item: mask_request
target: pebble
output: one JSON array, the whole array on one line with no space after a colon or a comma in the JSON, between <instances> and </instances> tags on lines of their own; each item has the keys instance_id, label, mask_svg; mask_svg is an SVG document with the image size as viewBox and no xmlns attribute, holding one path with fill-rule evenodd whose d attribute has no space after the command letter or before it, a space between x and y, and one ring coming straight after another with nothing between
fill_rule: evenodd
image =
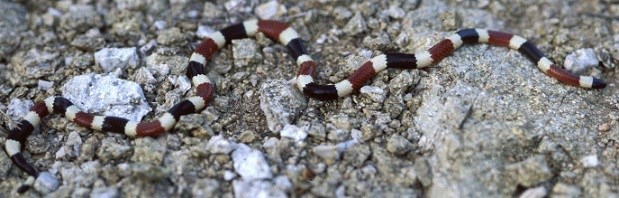
<instances>
[{"instance_id":1,"label":"pebble","mask_svg":"<svg viewBox=\"0 0 619 198\"><path fill-rule=\"evenodd\" d=\"M237 9L243 4L244 0L229 0L224 3L225 10L229 11Z\"/></svg>"},{"instance_id":2,"label":"pebble","mask_svg":"<svg viewBox=\"0 0 619 198\"><path fill-rule=\"evenodd\" d=\"M257 150L253 149L248 146L244 144L240 144L232 154L232 158L233 164L235 170L241 177L245 181L252 181L262 179L269 179L273 177L269 165L266 160L263 153Z\"/></svg>"},{"instance_id":3,"label":"pebble","mask_svg":"<svg viewBox=\"0 0 619 198\"><path fill-rule=\"evenodd\" d=\"M107 73L115 70L119 68L124 70L128 66L132 68L136 68L139 63L139 58L135 47L130 47L126 48L104 48L94 53L95 63L101 66L104 72Z\"/></svg>"},{"instance_id":4,"label":"pebble","mask_svg":"<svg viewBox=\"0 0 619 198\"><path fill-rule=\"evenodd\" d=\"M34 184L34 188L38 191L40 192L47 193L51 192L55 190L59 187L60 183L59 182L55 177L54 175L49 172L40 172L38 177L36 179Z\"/></svg>"},{"instance_id":5,"label":"pebble","mask_svg":"<svg viewBox=\"0 0 619 198\"><path fill-rule=\"evenodd\" d=\"M260 86L260 108L263 112L267 121L267 126L270 131L276 133L280 132L286 124L290 124L297 118L298 118L302 111L307 106L307 98L302 95L296 88L289 84L284 80L267 80Z\"/></svg>"},{"instance_id":6,"label":"pebble","mask_svg":"<svg viewBox=\"0 0 619 198\"><path fill-rule=\"evenodd\" d=\"M157 39L156 39L159 44L166 45L181 45L179 46L185 45L186 41L187 40L183 38L183 34L181 32L179 28L175 27L171 28L158 31L157 35Z\"/></svg>"},{"instance_id":7,"label":"pebble","mask_svg":"<svg viewBox=\"0 0 619 198\"><path fill-rule=\"evenodd\" d=\"M360 91L360 95L370 99L375 103L383 103L385 99L387 94L384 89L379 87L368 85L361 87Z\"/></svg>"},{"instance_id":8,"label":"pebble","mask_svg":"<svg viewBox=\"0 0 619 198\"><path fill-rule=\"evenodd\" d=\"M89 196L93 198L113 198L120 197L120 193L117 187L101 187L97 188L93 188Z\"/></svg>"},{"instance_id":9,"label":"pebble","mask_svg":"<svg viewBox=\"0 0 619 198\"><path fill-rule=\"evenodd\" d=\"M69 133L68 137L61 148L56 152L55 157L57 159L77 158L79 156L80 152L80 148L82 144L83 143L81 138L77 132L73 131Z\"/></svg>"},{"instance_id":10,"label":"pebble","mask_svg":"<svg viewBox=\"0 0 619 198\"><path fill-rule=\"evenodd\" d=\"M7 106L6 113L6 115L10 116L13 121L18 121L27 114L32 106L34 106L34 102L30 100L24 100L16 98L12 98Z\"/></svg>"},{"instance_id":11,"label":"pebble","mask_svg":"<svg viewBox=\"0 0 619 198\"><path fill-rule=\"evenodd\" d=\"M357 12L356 12L354 16L349 20L342 30L343 30L343 32L350 36L353 36L361 33L367 31L367 23L361 13Z\"/></svg>"},{"instance_id":12,"label":"pebble","mask_svg":"<svg viewBox=\"0 0 619 198\"><path fill-rule=\"evenodd\" d=\"M75 105L85 112L108 116L114 116L126 118L133 121L140 121L144 115L150 112L151 108L148 104L140 86L134 82L125 80L109 75L93 74L92 73L72 77L61 87L62 96L70 100Z\"/></svg>"},{"instance_id":13,"label":"pebble","mask_svg":"<svg viewBox=\"0 0 619 198\"><path fill-rule=\"evenodd\" d=\"M396 134L392 134L387 143L387 150L392 153L398 155L402 155L406 153L411 150L412 146L412 142L411 144L406 138Z\"/></svg>"},{"instance_id":14,"label":"pebble","mask_svg":"<svg viewBox=\"0 0 619 198\"><path fill-rule=\"evenodd\" d=\"M519 197L520 198L542 198L546 197L548 192L544 186L539 186L541 187L531 188L530 188L523 192Z\"/></svg>"},{"instance_id":15,"label":"pebble","mask_svg":"<svg viewBox=\"0 0 619 198\"><path fill-rule=\"evenodd\" d=\"M332 145L326 145L322 145L314 146L311 151L323 159L325 163L329 165L334 163L334 162L339 160L341 154L337 151L336 146Z\"/></svg>"},{"instance_id":16,"label":"pebble","mask_svg":"<svg viewBox=\"0 0 619 198\"><path fill-rule=\"evenodd\" d=\"M596 167L599 165L599 161L597 155L590 155L583 157L581 160L582 163L585 168L589 168Z\"/></svg>"},{"instance_id":17,"label":"pebble","mask_svg":"<svg viewBox=\"0 0 619 198\"><path fill-rule=\"evenodd\" d=\"M42 80L38 80L38 83L37 84L39 89L42 90L48 90L52 88L53 88L54 83L50 81Z\"/></svg>"},{"instance_id":18,"label":"pebble","mask_svg":"<svg viewBox=\"0 0 619 198\"><path fill-rule=\"evenodd\" d=\"M352 146L349 149L344 152L344 161L345 161L356 167L361 167L371 154L371 151L369 146L365 144L356 144Z\"/></svg>"},{"instance_id":19,"label":"pebble","mask_svg":"<svg viewBox=\"0 0 619 198\"><path fill-rule=\"evenodd\" d=\"M532 186L552 178L553 174L550 168L544 155L534 155L520 162L506 165L505 169L509 175L509 177L515 180L515 182L524 186Z\"/></svg>"},{"instance_id":20,"label":"pebble","mask_svg":"<svg viewBox=\"0 0 619 198\"><path fill-rule=\"evenodd\" d=\"M292 184L289 178L285 176L281 175L282 176L278 176L273 179L273 182L277 188L279 188L283 190L288 191L292 188Z\"/></svg>"},{"instance_id":21,"label":"pebble","mask_svg":"<svg viewBox=\"0 0 619 198\"><path fill-rule=\"evenodd\" d=\"M64 61L60 56L60 52L53 49L48 48L41 50L38 48L32 48L25 52L18 52L10 59L15 71L22 77L35 78L40 78L47 75L53 74L56 69Z\"/></svg>"},{"instance_id":22,"label":"pebble","mask_svg":"<svg viewBox=\"0 0 619 198\"><path fill-rule=\"evenodd\" d=\"M602 132L606 132L610 131L611 128L609 123L605 122L607 123L604 123L598 126L598 131Z\"/></svg>"},{"instance_id":23,"label":"pebble","mask_svg":"<svg viewBox=\"0 0 619 198\"><path fill-rule=\"evenodd\" d=\"M210 151L211 153L222 154L228 154L237 148L237 144L226 139L222 136L220 135L216 135L218 136L213 136L208 142L206 146L206 149Z\"/></svg>"},{"instance_id":24,"label":"pebble","mask_svg":"<svg viewBox=\"0 0 619 198\"><path fill-rule=\"evenodd\" d=\"M250 197L265 198L269 197L274 198L283 198L288 197L285 191L282 190L270 182L266 181L252 181L254 182L236 180L232 182L232 187L234 191L234 197Z\"/></svg>"},{"instance_id":25,"label":"pebble","mask_svg":"<svg viewBox=\"0 0 619 198\"><path fill-rule=\"evenodd\" d=\"M591 68L598 67L599 61L595 52L593 48L585 48L583 49L579 49L567 55L564 61L564 67L568 70L573 72L577 74L580 74Z\"/></svg>"},{"instance_id":26,"label":"pebble","mask_svg":"<svg viewBox=\"0 0 619 198\"><path fill-rule=\"evenodd\" d=\"M104 161L108 161L116 159L121 159L121 158L126 156L131 151L132 147L130 146L125 142L119 141L115 138L111 137L107 137L102 140L101 141L101 145L96 148L97 150L97 156L100 160Z\"/></svg>"},{"instance_id":27,"label":"pebble","mask_svg":"<svg viewBox=\"0 0 619 198\"><path fill-rule=\"evenodd\" d=\"M81 4L83 5L71 5L68 11L60 17L60 23L59 28L65 31L70 32L84 32L90 29L95 28L99 28L103 26L103 20L99 14L96 10L94 6Z\"/></svg>"},{"instance_id":28,"label":"pebble","mask_svg":"<svg viewBox=\"0 0 619 198\"><path fill-rule=\"evenodd\" d=\"M225 172L224 170L224 174L223 176L224 180L229 181L230 181L235 178L236 178L236 173L232 171L226 170Z\"/></svg>"},{"instance_id":29,"label":"pebble","mask_svg":"<svg viewBox=\"0 0 619 198\"><path fill-rule=\"evenodd\" d=\"M213 197L217 195L218 195L218 190L220 186L220 182L214 179L202 178L204 179L199 179L194 182L192 187L191 190L191 195L194 197Z\"/></svg>"},{"instance_id":30,"label":"pebble","mask_svg":"<svg viewBox=\"0 0 619 198\"><path fill-rule=\"evenodd\" d=\"M270 1L257 6L254 11L257 16L261 19L271 19L284 15L287 11L285 6L279 3L275 0Z\"/></svg>"},{"instance_id":31,"label":"pebble","mask_svg":"<svg viewBox=\"0 0 619 198\"><path fill-rule=\"evenodd\" d=\"M260 53L259 47L254 39L239 39L232 41L232 49L234 62L234 66L238 68L248 67L246 66L254 65L263 61L262 53Z\"/></svg>"},{"instance_id":32,"label":"pebble","mask_svg":"<svg viewBox=\"0 0 619 198\"><path fill-rule=\"evenodd\" d=\"M295 125L286 124L280 133L280 136L290 138L296 142L302 141L303 140L307 137L308 133L304 130L303 129L298 127Z\"/></svg>"},{"instance_id":33,"label":"pebble","mask_svg":"<svg viewBox=\"0 0 619 198\"><path fill-rule=\"evenodd\" d=\"M114 0L114 1L116 4L118 9L121 10L140 10L144 8L147 4L147 1L143 1L125 0Z\"/></svg>"},{"instance_id":34,"label":"pebble","mask_svg":"<svg viewBox=\"0 0 619 198\"><path fill-rule=\"evenodd\" d=\"M21 37L20 33L28 29L27 14L27 9L23 6L18 3L7 1L0 1L0 10L2 10L2 17L0 17L0 59L7 59L11 53L13 53L20 45Z\"/></svg>"},{"instance_id":35,"label":"pebble","mask_svg":"<svg viewBox=\"0 0 619 198\"><path fill-rule=\"evenodd\" d=\"M9 173L12 166L13 166L13 162L12 161L8 155L4 154L5 155L0 155L0 177L6 178L7 174Z\"/></svg>"},{"instance_id":36,"label":"pebble","mask_svg":"<svg viewBox=\"0 0 619 198\"><path fill-rule=\"evenodd\" d=\"M93 51L102 48L105 44L105 40L99 29L94 28L89 30L85 33L77 36L77 37L70 42L71 46L73 46L85 51Z\"/></svg>"},{"instance_id":37,"label":"pebble","mask_svg":"<svg viewBox=\"0 0 619 198\"><path fill-rule=\"evenodd\" d=\"M215 32L216 30L211 27L207 26L199 25L195 33L197 37L203 39L208 37L212 35L211 34Z\"/></svg>"},{"instance_id":38,"label":"pebble","mask_svg":"<svg viewBox=\"0 0 619 198\"><path fill-rule=\"evenodd\" d=\"M404 17L406 13L405 12L404 10L395 4L392 4L385 12L392 18L396 19L400 19Z\"/></svg>"},{"instance_id":39,"label":"pebble","mask_svg":"<svg viewBox=\"0 0 619 198\"><path fill-rule=\"evenodd\" d=\"M162 161L167 149L166 145L164 142L151 138L139 138L135 140L134 148L134 152L131 159L136 162L140 162L153 165L159 165Z\"/></svg>"}]
</instances>

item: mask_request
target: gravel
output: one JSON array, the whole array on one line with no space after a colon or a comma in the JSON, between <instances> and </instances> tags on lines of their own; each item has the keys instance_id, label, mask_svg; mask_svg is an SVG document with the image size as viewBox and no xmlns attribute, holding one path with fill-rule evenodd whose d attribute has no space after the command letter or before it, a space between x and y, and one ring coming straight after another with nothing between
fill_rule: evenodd
<instances>
[{"instance_id":1,"label":"gravel","mask_svg":"<svg viewBox=\"0 0 619 198\"><path fill-rule=\"evenodd\" d=\"M185 75L186 65L193 50L204 37L231 24L255 17L285 21L298 31L310 55L318 64L315 80L322 83L340 82L371 57L387 52L413 53L425 50L459 29L475 27L511 32L533 41L549 58L582 75L593 75L607 80L611 84L604 90L588 90L563 85L545 75L517 51L485 45L464 46L434 66L419 70L388 70L380 73L358 92L335 101L326 102L309 99L298 90L294 82L296 67L285 46L275 44L261 33L254 39L235 40L215 54L206 67L207 74L216 87L215 98L203 112L182 117L175 128L159 137L133 139L125 135L87 130L57 115L48 116L28 139L23 156L45 174L23 197L213 197L361 197L365 196L408 197L614 197L619 193L618 166L619 114L614 73L619 63L619 26L611 13L617 13L617 6L603 1L552 0L482 1L321 1L228 0L213 2L187 1L77 1L37 2L0 0L0 125L12 127L33 103L54 95L77 96L70 99L83 109L101 115L126 115L133 120L152 120L184 98L196 94ZM27 177L3 154L0 158L0 197L17 197L16 190ZM8 136L0 132L0 143Z\"/></svg>"}]
</instances>

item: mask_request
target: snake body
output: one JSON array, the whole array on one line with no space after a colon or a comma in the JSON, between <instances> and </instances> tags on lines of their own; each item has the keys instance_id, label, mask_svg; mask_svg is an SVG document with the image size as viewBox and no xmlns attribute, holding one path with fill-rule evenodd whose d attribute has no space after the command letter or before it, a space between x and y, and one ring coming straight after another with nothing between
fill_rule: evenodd
<instances>
[{"instance_id":1,"label":"snake body","mask_svg":"<svg viewBox=\"0 0 619 198\"><path fill-rule=\"evenodd\" d=\"M147 122L136 122L123 118L111 116L98 116L82 111L66 98L55 96L49 97L43 101L37 102L15 128L11 129L5 143L5 151L19 168L30 175L23 186L19 188L17 192L23 192L29 188L40 174L34 167L25 160L21 150L26 143L27 138L41 122L44 117L50 114L60 114L79 125L94 130L122 133L130 137L158 136L173 128L181 116L194 113L200 113L209 103L213 97L214 91L214 86L206 75L205 68L207 62L215 53L233 40L254 37L259 31L271 39L287 47L291 56L299 68L296 78L296 86L308 97L320 100L334 100L348 95L358 90L379 72L387 68L406 69L412 69L428 67L439 62L464 44L475 44L482 43L506 47L520 52L537 66L542 72L564 84L586 88L600 89L607 85L603 80L588 76L578 76L563 69L549 60L534 44L519 36L507 33L482 29L465 29L458 31L439 42L427 50L417 54L393 53L387 53L374 57L363 64L347 78L335 84L319 84L314 81L316 70L316 64L307 52L298 33L286 23L269 20L249 20L242 23L229 26L213 33L202 41L191 55L185 75L191 80L197 96L190 97L177 104L157 119Z\"/></svg>"}]
</instances>

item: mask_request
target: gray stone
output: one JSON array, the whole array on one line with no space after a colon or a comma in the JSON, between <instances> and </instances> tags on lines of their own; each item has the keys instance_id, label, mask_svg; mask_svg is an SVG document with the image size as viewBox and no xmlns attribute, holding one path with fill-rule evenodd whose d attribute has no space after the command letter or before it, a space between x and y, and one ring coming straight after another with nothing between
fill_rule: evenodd
<instances>
[{"instance_id":1,"label":"gray stone","mask_svg":"<svg viewBox=\"0 0 619 198\"><path fill-rule=\"evenodd\" d=\"M558 197L582 197L582 191L576 186L563 183L556 183L552 189L552 195Z\"/></svg>"},{"instance_id":2,"label":"gray stone","mask_svg":"<svg viewBox=\"0 0 619 198\"><path fill-rule=\"evenodd\" d=\"M224 6L219 5L219 6L211 2L205 2L204 5L204 7L202 11L202 17L205 18L209 19L211 18L215 18L219 16L223 13L223 9L221 8ZM204 37L199 37L202 38Z\"/></svg>"},{"instance_id":3,"label":"gray stone","mask_svg":"<svg viewBox=\"0 0 619 198\"><path fill-rule=\"evenodd\" d=\"M291 124L300 114L302 110L307 104L307 99L302 95L292 86L283 80L268 80L261 85L260 92L260 107L267 119L267 127L273 132L277 133L281 131L286 124Z\"/></svg>"},{"instance_id":4,"label":"gray stone","mask_svg":"<svg viewBox=\"0 0 619 198\"><path fill-rule=\"evenodd\" d=\"M343 30L345 33L351 36L359 34L363 32L367 31L367 23L364 18L362 14L358 12L356 12L354 16L350 19L344 27Z\"/></svg>"},{"instance_id":5,"label":"gray stone","mask_svg":"<svg viewBox=\"0 0 619 198\"><path fill-rule=\"evenodd\" d=\"M23 100L16 98L14 98L10 100L6 110L6 115L10 116L13 121L18 121L26 115L34 104L31 100Z\"/></svg>"},{"instance_id":6,"label":"gray stone","mask_svg":"<svg viewBox=\"0 0 619 198\"><path fill-rule=\"evenodd\" d=\"M64 164L59 168L59 172L62 177L63 181L63 185L70 185L84 187L92 185L98 177L98 170L100 167L100 163L97 161L90 161L85 163L80 166L76 166L68 164Z\"/></svg>"},{"instance_id":7,"label":"gray stone","mask_svg":"<svg viewBox=\"0 0 619 198\"><path fill-rule=\"evenodd\" d=\"M0 155L0 177L6 177L10 170L13 163L9 156L5 154L4 155Z\"/></svg>"},{"instance_id":8,"label":"gray stone","mask_svg":"<svg viewBox=\"0 0 619 198\"><path fill-rule=\"evenodd\" d=\"M57 159L73 159L78 157L80 153L80 148L82 144L82 140L78 133L73 131L73 132L69 133L68 137L65 142L63 146L56 152L55 157Z\"/></svg>"},{"instance_id":9,"label":"gray stone","mask_svg":"<svg viewBox=\"0 0 619 198\"><path fill-rule=\"evenodd\" d=\"M157 35L157 42L163 45L170 45L174 44L178 45L182 45L186 44L186 40L184 39L182 34L179 28L174 27L174 28L167 29L159 31Z\"/></svg>"},{"instance_id":10,"label":"gray stone","mask_svg":"<svg viewBox=\"0 0 619 198\"><path fill-rule=\"evenodd\" d=\"M510 164L505 167L507 172L510 176L516 182L524 186L532 186L544 181L550 179L553 175L548 164L547 164L545 156L541 155L532 156L521 162Z\"/></svg>"},{"instance_id":11,"label":"gray stone","mask_svg":"<svg viewBox=\"0 0 619 198\"><path fill-rule=\"evenodd\" d=\"M566 69L578 74L582 73L591 68L598 67L599 61L595 52L593 48L585 48L583 49L579 49L571 53L566 56L564 62L564 66Z\"/></svg>"},{"instance_id":12,"label":"gray stone","mask_svg":"<svg viewBox=\"0 0 619 198\"><path fill-rule=\"evenodd\" d=\"M281 4L274 0L258 5L255 9L254 12L260 19L269 19L276 18L282 15L286 14L287 11L285 6Z\"/></svg>"},{"instance_id":13,"label":"gray stone","mask_svg":"<svg viewBox=\"0 0 619 198\"><path fill-rule=\"evenodd\" d=\"M259 51L259 48L255 40L251 39L241 39L239 40L232 40L232 44L234 63L235 67L245 67L257 64L263 61L262 55Z\"/></svg>"},{"instance_id":14,"label":"gray stone","mask_svg":"<svg viewBox=\"0 0 619 198\"><path fill-rule=\"evenodd\" d=\"M62 62L60 57L60 53L51 49L40 50L39 48L32 48L26 52L21 51L17 53L10 59L15 71L21 76L26 76L29 78L40 78L47 75L53 74L54 72Z\"/></svg>"},{"instance_id":15,"label":"gray stone","mask_svg":"<svg viewBox=\"0 0 619 198\"><path fill-rule=\"evenodd\" d=\"M70 32L76 31L78 33L84 32L92 28L98 28L103 26L103 21L101 17L94 7L90 5L70 5L68 12L61 16L60 21L60 28L65 31Z\"/></svg>"},{"instance_id":16,"label":"gray stone","mask_svg":"<svg viewBox=\"0 0 619 198\"><path fill-rule=\"evenodd\" d=\"M369 146L368 145L360 144L355 144L349 149L344 152L344 161L345 161L351 164L356 167L361 167L371 154L371 151Z\"/></svg>"},{"instance_id":17,"label":"gray stone","mask_svg":"<svg viewBox=\"0 0 619 198\"><path fill-rule=\"evenodd\" d=\"M166 145L162 142L151 138L140 138L135 140L134 151L133 155L131 159L136 162L141 162L146 164L157 165L161 164L162 161L167 149Z\"/></svg>"},{"instance_id":18,"label":"gray stone","mask_svg":"<svg viewBox=\"0 0 619 198\"><path fill-rule=\"evenodd\" d=\"M392 153L398 155L402 155L406 153L411 150L412 146L412 145L408 140L401 136L396 134L393 134L389 139L387 143L387 150Z\"/></svg>"},{"instance_id":19,"label":"gray stone","mask_svg":"<svg viewBox=\"0 0 619 198\"><path fill-rule=\"evenodd\" d=\"M532 188L528 189L522 193L519 197L520 198L542 198L547 196L547 191L545 187L541 186L540 187Z\"/></svg>"},{"instance_id":20,"label":"gray stone","mask_svg":"<svg viewBox=\"0 0 619 198\"><path fill-rule=\"evenodd\" d=\"M374 86L368 86L363 86L359 91L361 96L364 96L372 100L372 102L378 103L382 103L385 100L387 92L382 88Z\"/></svg>"},{"instance_id":21,"label":"gray stone","mask_svg":"<svg viewBox=\"0 0 619 198\"><path fill-rule=\"evenodd\" d=\"M312 148L312 152L319 156L323 159L326 164L332 164L337 161L339 161L340 155L341 154L337 151L336 146L332 145L317 145L319 146L315 146Z\"/></svg>"},{"instance_id":22,"label":"gray stone","mask_svg":"<svg viewBox=\"0 0 619 198\"><path fill-rule=\"evenodd\" d=\"M117 187L99 187L99 188L95 188L91 191L89 196L95 198L113 198L120 197L120 193Z\"/></svg>"},{"instance_id":23,"label":"gray stone","mask_svg":"<svg viewBox=\"0 0 619 198\"><path fill-rule=\"evenodd\" d=\"M308 135L306 131L304 129L300 128L295 125L290 125L286 124L280 133L280 136L290 138L296 142L304 140L307 136Z\"/></svg>"},{"instance_id":24,"label":"gray stone","mask_svg":"<svg viewBox=\"0 0 619 198\"><path fill-rule=\"evenodd\" d=\"M116 4L118 9L123 10L141 10L145 8L147 4L147 1L142 1L124 0L114 0L114 1Z\"/></svg>"},{"instance_id":25,"label":"gray stone","mask_svg":"<svg viewBox=\"0 0 619 198\"><path fill-rule=\"evenodd\" d=\"M38 177L37 177L35 181L34 186L35 189L40 192L47 193L51 192L55 190L59 187L60 184L53 174L52 174L48 172L40 172Z\"/></svg>"},{"instance_id":26,"label":"gray stone","mask_svg":"<svg viewBox=\"0 0 619 198\"><path fill-rule=\"evenodd\" d=\"M21 37L20 33L24 31L28 28L26 18L27 15L26 8L20 4L7 1L0 1L0 10L3 10L2 15L0 18L0 59L4 59L6 58L19 47Z\"/></svg>"},{"instance_id":27,"label":"gray stone","mask_svg":"<svg viewBox=\"0 0 619 198\"><path fill-rule=\"evenodd\" d=\"M227 140L222 136L218 135L211 138L206 145L206 149L208 149L211 153L222 154L228 154L237 148L237 144L231 141Z\"/></svg>"},{"instance_id":28,"label":"gray stone","mask_svg":"<svg viewBox=\"0 0 619 198\"><path fill-rule=\"evenodd\" d=\"M219 183L217 180L211 179L200 179L193 183L193 186L191 190L191 195L194 197L211 197L217 195L219 190Z\"/></svg>"},{"instance_id":29,"label":"gray stone","mask_svg":"<svg viewBox=\"0 0 619 198\"><path fill-rule=\"evenodd\" d=\"M105 40L99 30L95 28L89 30L85 33L77 36L76 38L72 40L70 44L73 46L86 51L93 51L99 49L103 47L105 43Z\"/></svg>"},{"instance_id":30,"label":"gray stone","mask_svg":"<svg viewBox=\"0 0 619 198\"><path fill-rule=\"evenodd\" d=\"M119 69L123 70L127 68L127 67L136 68L139 63L139 58L135 47L131 47L127 48L104 48L94 53L95 63L101 66L104 72L107 73Z\"/></svg>"},{"instance_id":31,"label":"gray stone","mask_svg":"<svg viewBox=\"0 0 619 198\"><path fill-rule=\"evenodd\" d=\"M101 140L101 146L97 147L97 157L103 161L107 161L122 158L129 154L129 151L131 151L131 146L127 143L126 142L117 140L117 139L112 137L108 137Z\"/></svg>"},{"instance_id":32,"label":"gray stone","mask_svg":"<svg viewBox=\"0 0 619 198\"><path fill-rule=\"evenodd\" d=\"M244 144L240 144L232 154L233 165L235 170L241 177L245 181L252 181L262 179L269 179L273 177L270 169L269 165L266 160L263 153L257 150L252 149Z\"/></svg>"},{"instance_id":33,"label":"gray stone","mask_svg":"<svg viewBox=\"0 0 619 198\"><path fill-rule=\"evenodd\" d=\"M246 181L242 181L236 180L232 182L235 198L236 197L250 197L261 196L278 198L282 198L287 197L286 192L279 188L278 188L271 183L266 181L252 181L254 182Z\"/></svg>"},{"instance_id":34,"label":"gray stone","mask_svg":"<svg viewBox=\"0 0 619 198\"><path fill-rule=\"evenodd\" d=\"M117 78L113 76L104 76L97 74L84 74L86 75L75 76L68 80L62 87L62 96L73 102L77 107L86 112L100 114L107 116L112 116L123 117L133 121L138 121L151 110L140 87L137 83Z\"/></svg>"},{"instance_id":35,"label":"gray stone","mask_svg":"<svg viewBox=\"0 0 619 198\"><path fill-rule=\"evenodd\" d=\"M42 90L48 90L52 88L53 88L54 83L50 81L40 80L39 80L37 84L38 85L37 87Z\"/></svg>"}]
</instances>

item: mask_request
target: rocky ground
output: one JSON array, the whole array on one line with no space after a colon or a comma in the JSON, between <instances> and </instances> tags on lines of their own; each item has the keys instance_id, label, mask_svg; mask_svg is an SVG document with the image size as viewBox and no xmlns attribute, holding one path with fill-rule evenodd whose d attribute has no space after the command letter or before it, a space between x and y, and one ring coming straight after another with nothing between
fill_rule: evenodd
<instances>
[{"instance_id":1,"label":"rocky ground","mask_svg":"<svg viewBox=\"0 0 619 198\"><path fill-rule=\"evenodd\" d=\"M207 70L218 89L211 106L200 114L185 116L171 132L157 138L133 139L119 134L95 132L80 127L59 116L49 116L28 141L24 154L39 170L47 172L26 196L84 197L220 196L224 197L373 196L411 197L438 196L610 197L619 195L619 98L616 83L619 59L619 3L611 0L539 0L355 1L312 0L299 2L293 1L219 0L208 2L188 0L145 0L10 1L0 0L0 106L2 123L12 128L34 102L53 95L64 95L89 112L138 119L152 119L194 92L184 72L191 51L209 32L252 18L276 19L289 22L301 35L314 59L319 63L318 78L320 82L336 82L347 76L364 61L383 52L413 52L425 50L446 36L462 28L473 27L492 29L515 33L533 41L552 59L577 73L601 77L610 83L604 90L588 90L563 85L541 73L533 64L516 51L484 45L464 46L433 68L407 71L391 70L381 73L358 93L330 103L307 99L291 83L297 71L286 49L259 34L256 39L237 40L216 55ZM0 157L0 197L17 196L16 189L27 177L3 153ZM7 134L1 133L0 141L4 142Z\"/></svg>"}]
</instances>

